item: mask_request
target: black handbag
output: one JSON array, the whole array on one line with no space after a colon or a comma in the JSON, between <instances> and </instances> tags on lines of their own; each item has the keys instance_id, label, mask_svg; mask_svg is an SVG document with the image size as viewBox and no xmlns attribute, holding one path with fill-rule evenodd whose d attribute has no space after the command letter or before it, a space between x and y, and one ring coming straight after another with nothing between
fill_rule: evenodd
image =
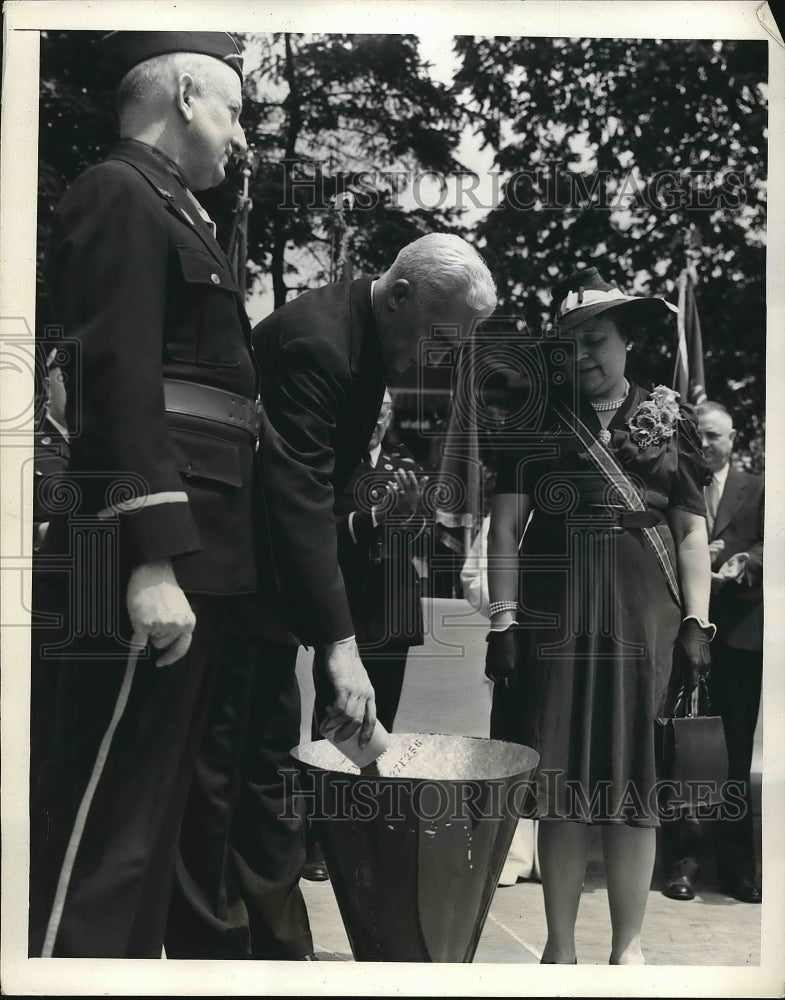
<instances>
[{"instance_id":1,"label":"black handbag","mask_svg":"<svg viewBox=\"0 0 785 1000\"><path fill-rule=\"evenodd\" d=\"M712 714L705 682L703 678L690 696L686 695L683 688L678 692L671 717L654 719L655 755L658 783L658 804L670 814L677 808L684 808L705 817L709 815L724 801L724 789L728 776L728 756L722 717Z\"/></svg>"}]
</instances>

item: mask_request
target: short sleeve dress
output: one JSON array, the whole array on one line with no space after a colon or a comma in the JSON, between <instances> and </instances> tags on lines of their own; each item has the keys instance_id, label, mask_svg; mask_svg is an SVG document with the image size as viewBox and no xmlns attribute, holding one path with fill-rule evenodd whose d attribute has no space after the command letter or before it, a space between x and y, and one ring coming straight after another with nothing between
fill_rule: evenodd
<instances>
[{"instance_id":1,"label":"short sleeve dress","mask_svg":"<svg viewBox=\"0 0 785 1000\"><path fill-rule=\"evenodd\" d=\"M535 807L529 815L591 823L619 823L647 827L658 826L653 721L665 708L672 668L674 644L682 616L660 564L641 527L629 526L629 517L619 514L618 493L589 458L581 441L558 421L552 422L530 444L500 458L495 492L528 494L533 510L521 547L516 673L509 688L495 685L490 736L530 745L541 755L534 782ZM673 435L643 448L627 423L651 394L635 385L608 427L612 439L605 445L633 483L676 566L675 549L666 514L674 506L705 517L703 486L708 477L691 407L680 407ZM579 411L582 421L599 438L601 424L589 405Z\"/></svg>"}]
</instances>

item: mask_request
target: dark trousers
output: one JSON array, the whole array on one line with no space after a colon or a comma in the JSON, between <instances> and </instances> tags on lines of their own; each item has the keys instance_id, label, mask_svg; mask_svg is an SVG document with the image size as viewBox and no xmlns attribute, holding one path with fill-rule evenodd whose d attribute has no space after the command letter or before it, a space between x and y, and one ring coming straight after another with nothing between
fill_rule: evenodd
<instances>
[{"instance_id":1,"label":"dark trousers","mask_svg":"<svg viewBox=\"0 0 785 1000\"><path fill-rule=\"evenodd\" d=\"M384 646L357 643L360 656L375 692L377 718L388 731L392 731L402 691L409 646L392 643ZM312 723L312 739L320 739L319 726L326 716L326 709L334 699L334 693L324 673L322 652L317 646L313 663L313 673L315 693L314 712Z\"/></svg>"},{"instance_id":2,"label":"dark trousers","mask_svg":"<svg viewBox=\"0 0 785 1000\"><path fill-rule=\"evenodd\" d=\"M59 662L53 746L33 777L31 811L30 956L159 958L161 954L180 822L210 700L216 656L223 635L236 628L237 598L189 597L197 621L188 653L173 665L159 669L147 654L134 661L120 642L103 638L80 642L79 653ZM33 704L33 728L47 724L45 712L40 719ZM54 670L51 657L45 657L47 671Z\"/></svg>"},{"instance_id":3,"label":"dark trousers","mask_svg":"<svg viewBox=\"0 0 785 1000\"><path fill-rule=\"evenodd\" d=\"M755 879L756 861L753 808L750 790L750 774L755 730L758 718L762 678L762 652L742 650L725 645L718 636L712 644L712 662L709 680L709 692L713 711L722 716L729 759L728 779L743 795L745 807L740 818L721 818L717 824L717 868L720 881L731 886L741 879ZM664 862L668 876L685 875L692 879L696 877L703 861L705 836L701 824L697 819L687 816L672 822L663 823Z\"/></svg>"},{"instance_id":4,"label":"dark trousers","mask_svg":"<svg viewBox=\"0 0 785 1000\"><path fill-rule=\"evenodd\" d=\"M718 870L722 881L731 883L743 878L754 878L756 866L752 800L750 790L750 775L755 731L758 719L762 681L762 652L736 649L716 640L712 645L712 664L709 682L709 690L714 710L722 716L729 758L729 780L742 786L746 807L740 820L721 820L718 830Z\"/></svg>"},{"instance_id":5,"label":"dark trousers","mask_svg":"<svg viewBox=\"0 0 785 1000\"><path fill-rule=\"evenodd\" d=\"M259 959L298 959L314 950L299 880L305 852L302 818L292 797L293 773L289 750L300 742L300 694L295 674L297 647L257 639L250 647L235 637L224 646L218 661L216 692L184 813L165 945L168 958Z\"/></svg>"}]
</instances>

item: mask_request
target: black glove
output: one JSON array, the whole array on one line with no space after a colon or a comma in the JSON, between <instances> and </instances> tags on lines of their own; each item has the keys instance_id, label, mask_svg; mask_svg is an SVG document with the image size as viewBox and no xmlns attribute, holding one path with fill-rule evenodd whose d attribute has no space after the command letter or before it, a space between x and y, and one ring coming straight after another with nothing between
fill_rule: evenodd
<instances>
[{"instance_id":1,"label":"black glove","mask_svg":"<svg viewBox=\"0 0 785 1000\"><path fill-rule=\"evenodd\" d=\"M678 671L685 693L689 695L698 685L699 681L707 678L710 670L711 658L709 645L713 630L701 626L694 618L682 622L674 647L674 666Z\"/></svg>"},{"instance_id":2,"label":"black glove","mask_svg":"<svg viewBox=\"0 0 785 1000\"><path fill-rule=\"evenodd\" d=\"M488 646L486 654L485 675L494 682L508 686L515 672L516 654L515 627L511 626L503 631L490 631L486 639Z\"/></svg>"}]
</instances>

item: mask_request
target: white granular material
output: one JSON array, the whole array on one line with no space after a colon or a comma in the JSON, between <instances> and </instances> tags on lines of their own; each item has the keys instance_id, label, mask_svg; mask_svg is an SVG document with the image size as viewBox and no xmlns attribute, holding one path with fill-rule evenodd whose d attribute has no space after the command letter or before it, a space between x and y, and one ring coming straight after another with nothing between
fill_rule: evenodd
<instances>
[{"instance_id":1,"label":"white granular material","mask_svg":"<svg viewBox=\"0 0 785 1000\"><path fill-rule=\"evenodd\" d=\"M372 772L380 777L443 780L480 780L521 774L530 771L536 763L538 757L532 749L516 744L491 739L435 734L392 733L390 737L390 746L377 760L378 771ZM292 751L294 757L304 763L326 770L349 774L361 774L360 770L326 739L301 745Z\"/></svg>"}]
</instances>

